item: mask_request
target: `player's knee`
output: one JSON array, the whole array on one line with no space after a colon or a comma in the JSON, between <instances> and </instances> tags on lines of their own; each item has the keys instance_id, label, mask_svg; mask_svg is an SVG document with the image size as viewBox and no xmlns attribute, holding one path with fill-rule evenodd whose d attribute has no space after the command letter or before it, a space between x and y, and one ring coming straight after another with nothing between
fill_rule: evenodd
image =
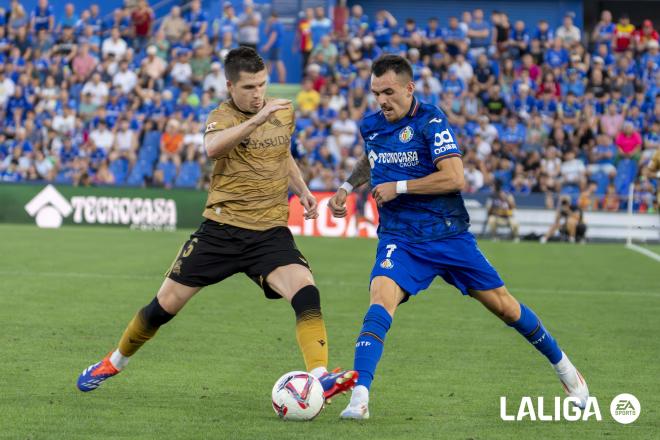
<instances>
[{"instance_id":1,"label":"player's knee","mask_svg":"<svg viewBox=\"0 0 660 440\"><path fill-rule=\"evenodd\" d=\"M512 323L517 321L520 317L520 307L518 301L512 300L514 301L509 301L504 304L500 312L500 319L507 323Z\"/></svg>"},{"instance_id":2,"label":"player's knee","mask_svg":"<svg viewBox=\"0 0 660 440\"><path fill-rule=\"evenodd\" d=\"M516 322L520 317L520 307L518 302L508 291L503 285L502 287L492 290L479 292L472 295L478 300L500 319L507 323Z\"/></svg>"},{"instance_id":3,"label":"player's knee","mask_svg":"<svg viewBox=\"0 0 660 440\"><path fill-rule=\"evenodd\" d=\"M498 305L499 303L498 315L504 322L511 323L517 321L520 317L520 306L517 300L508 292L506 288L502 287L496 290L497 294L499 298Z\"/></svg>"},{"instance_id":4,"label":"player's knee","mask_svg":"<svg viewBox=\"0 0 660 440\"><path fill-rule=\"evenodd\" d=\"M180 309L184 307L188 300L198 292L201 288L185 286L168 278L164 282L157 295L159 305L167 312L173 315L179 312Z\"/></svg>"},{"instance_id":5,"label":"player's knee","mask_svg":"<svg viewBox=\"0 0 660 440\"><path fill-rule=\"evenodd\" d=\"M163 308L159 302L158 297L154 297L152 301L148 305L141 309L140 313L145 322L149 327L156 328L161 326L170 321L175 315L168 312Z\"/></svg>"},{"instance_id":6,"label":"player's knee","mask_svg":"<svg viewBox=\"0 0 660 440\"><path fill-rule=\"evenodd\" d=\"M404 294L400 287L392 280L386 277L376 277L372 280L370 292L370 304L377 304L382 306L393 316L400 302L403 300Z\"/></svg>"},{"instance_id":7,"label":"player's knee","mask_svg":"<svg viewBox=\"0 0 660 440\"><path fill-rule=\"evenodd\" d=\"M316 289L314 280L311 272L307 269L301 266L301 269L303 269L300 274L297 278L293 280L293 283L291 289L294 292L298 292L302 289L308 287L312 287Z\"/></svg>"},{"instance_id":8,"label":"player's knee","mask_svg":"<svg viewBox=\"0 0 660 440\"><path fill-rule=\"evenodd\" d=\"M290 264L292 265L282 266L274 270L266 277L266 281L272 289L283 297L290 300L302 289L310 285L314 285L314 279L310 271L307 267L297 264Z\"/></svg>"},{"instance_id":9,"label":"player's knee","mask_svg":"<svg viewBox=\"0 0 660 440\"><path fill-rule=\"evenodd\" d=\"M311 314L320 314L321 305L320 302L320 294L318 288L313 285L306 285L296 292L291 301L291 305L295 312L297 318L299 319Z\"/></svg>"},{"instance_id":10,"label":"player's knee","mask_svg":"<svg viewBox=\"0 0 660 440\"><path fill-rule=\"evenodd\" d=\"M487 221L487 225L489 229L494 229L496 225L496 219L494 216L490 216Z\"/></svg>"}]
</instances>

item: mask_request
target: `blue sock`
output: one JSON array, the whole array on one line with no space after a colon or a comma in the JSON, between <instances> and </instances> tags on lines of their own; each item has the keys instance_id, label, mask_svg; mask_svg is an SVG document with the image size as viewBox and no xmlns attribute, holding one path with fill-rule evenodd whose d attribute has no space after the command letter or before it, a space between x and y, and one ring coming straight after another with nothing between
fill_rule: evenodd
<instances>
[{"instance_id":1,"label":"blue sock","mask_svg":"<svg viewBox=\"0 0 660 440\"><path fill-rule=\"evenodd\" d=\"M375 304L370 306L365 316L362 328L356 343L354 362L354 369L360 374L356 385L362 385L369 389L374 377L375 371L383 352L385 336L390 327L392 322L392 318L383 306Z\"/></svg>"},{"instance_id":2,"label":"blue sock","mask_svg":"<svg viewBox=\"0 0 660 440\"><path fill-rule=\"evenodd\" d=\"M520 305L521 315L519 320L508 325L514 328L522 335L538 350L547 357L553 365L560 361L562 357L562 353L556 341L544 327L539 319L531 309L521 303Z\"/></svg>"}]
</instances>

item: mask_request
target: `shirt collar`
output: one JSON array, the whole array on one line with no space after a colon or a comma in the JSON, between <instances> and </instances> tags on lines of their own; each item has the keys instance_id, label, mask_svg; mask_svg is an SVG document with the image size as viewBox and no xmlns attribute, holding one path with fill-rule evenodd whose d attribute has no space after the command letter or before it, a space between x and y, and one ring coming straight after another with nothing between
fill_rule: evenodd
<instances>
[{"instance_id":1,"label":"shirt collar","mask_svg":"<svg viewBox=\"0 0 660 440\"><path fill-rule=\"evenodd\" d=\"M413 95L413 100L409 111L407 115L409 117L414 117L416 114L419 108L419 103L417 99Z\"/></svg>"}]
</instances>

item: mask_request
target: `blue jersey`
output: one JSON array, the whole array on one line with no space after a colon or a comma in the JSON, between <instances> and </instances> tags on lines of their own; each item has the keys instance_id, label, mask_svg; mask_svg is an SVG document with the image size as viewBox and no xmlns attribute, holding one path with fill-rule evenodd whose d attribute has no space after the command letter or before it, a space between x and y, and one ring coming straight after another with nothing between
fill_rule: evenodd
<instances>
[{"instance_id":1,"label":"blue jersey","mask_svg":"<svg viewBox=\"0 0 660 440\"><path fill-rule=\"evenodd\" d=\"M374 22L372 26L372 31L375 38L377 44L382 47L390 44L392 31L390 26L389 21L385 20Z\"/></svg>"},{"instance_id":2,"label":"blue jersey","mask_svg":"<svg viewBox=\"0 0 660 440\"><path fill-rule=\"evenodd\" d=\"M598 31L598 35L596 38L599 44L606 44L611 50L612 41L616 33L616 25L613 23L608 23L610 24L600 26Z\"/></svg>"},{"instance_id":3,"label":"blue jersey","mask_svg":"<svg viewBox=\"0 0 660 440\"><path fill-rule=\"evenodd\" d=\"M269 38L272 33L276 33L275 39L272 45L272 48L281 48L282 44L282 41L284 37L284 28L282 23L278 21L274 21L270 27Z\"/></svg>"},{"instance_id":4,"label":"blue jersey","mask_svg":"<svg viewBox=\"0 0 660 440\"><path fill-rule=\"evenodd\" d=\"M34 20L34 24L35 32L42 30L50 31L50 20L53 15L53 9L51 5L48 5L45 9L41 9L38 5L32 13L32 19Z\"/></svg>"},{"instance_id":5,"label":"blue jersey","mask_svg":"<svg viewBox=\"0 0 660 440\"><path fill-rule=\"evenodd\" d=\"M348 27L348 31L350 36L355 36L359 34L361 30L365 30L369 28L369 23L368 16L363 15L359 18L355 17L351 15L349 18L347 23Z\"/></svg>"},{"instance_id":6,"label":"blue jersey","mask_svg":"<svg viewBox=\"0 0 660 440\"><path fill-rule=\"evenodd\" d=\"M545 53L544 58L545 62L553 68L561 67L563 65L567 64L569 60L568 51L563 48L556 50L553 48L549 48Z\"/></svg>"},{"instance_id":7,"label":"blue jersey","mask_svg":"<svg viewBox=\"0 0 660 440\"><path fill-rule=\"evenodd\" d=\"M216 19L213 26L221 41L224 34L230 34L235 35L238 29L237 21L238 22L237 16L230 18L225 16L220 19Z\"/></svg>"},{"instance_id":8,"label":"blue jersey","mask_svg":"<svg viewBox=\"0 0 660 440\"><path fill-rule=\"evenodd\" d=\"M332 33L332 22L329 18L325 17L321 19L313 19L310 25L310 30L314 47L317 47L323 37Z\"/></svg>"},{"instance_id":9,"label":"blue jersey","mask_svg":"<svg viewBox=\"0 0 660 440\"><path fill-rule=\"evenodd\" d=\"M360 127L371 169L371 183L374 187L382 183L422 178L437 171L436 164L441 160L452 157L461 157L461 152L456 141L456 137L443 112L435 106L419 103L415 97L409 113L399 121L391 123L386 120L382 112L372 114L364 118ZM460 192L450 194L434 195L420 195L402 194L379 208L380 222L378 230L379 238L396 237L412 243L434 240L466 232L469 227L469 217Z\"/></svg>"},{"instance_id":10,"label":"blue jersey","mask_svg":"<svg viewBox=\"0 0 660 440\"><path fill-rule=\"evenodd\" d=\"M206 13L201 10L196 12L190 11L186 14L185 19L190 26L190 31L195 35L200 32L201 28L207 21Z\"/></svg>"}]
</instances>

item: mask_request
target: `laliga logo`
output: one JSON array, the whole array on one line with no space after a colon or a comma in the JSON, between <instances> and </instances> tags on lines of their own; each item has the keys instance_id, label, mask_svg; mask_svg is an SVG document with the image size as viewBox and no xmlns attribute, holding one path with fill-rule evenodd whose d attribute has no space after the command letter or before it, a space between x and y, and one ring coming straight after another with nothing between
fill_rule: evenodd
<instances>
[{"instance_id":1,"label":"laliga logo","mask_svg":"<svg viewBox=\"0 0 660 440\"><path fill-rule=\"evenodd\" d=\"M563 398L563 400L559 397L554 397L554 407L551 413L546 414L544 410L544 397L538 397L536 408L531 397L526 396L522 398L516 416L507 414L507 406L506 397L502 396L500 399L500 416L503 421L520 421L529 418L530 421L558 421L562 420L570 421L587 420L594 415L596 419L601 422L602 418L597 399L593 397L588 398L584 409L580 409L577 405L580 404L580 399L572 397Z\"/></svg>"},{"instance_id":2,"label":"laliga logo","mask_svg":"<svg viewBox=\"0 0 660 440\"><path fill-rule=\"evenodd\" d=\"M500 400L500 418L504 421L521 421L527 419L531 421L559 421L563 420L570 421L586 421L593 417L598 421L603 421L597 398L593 397L588 397L583 409L577 406L581 403L580 399L573 397L562 398L554 396L554 406L546 410L543 397L538 397L536 404L530 396L522 397L517 414L508 414L506 397L502 396ZM641 406L637 398L633 394L624 393L615 397L610 404L610 413L615 421L622 424L630 424L640 416Z\"/></svg>"},{"instance_id":3,"label":"laliga logo","mask_svg":"<svg viewBox=\"0 0 660 440\"><path fill-rule=\"evenodd\" d=\"M62 225L63 218L68 217L72 211L72 206L52 185L48 185L24 207L30 216L34 217L36 216L35 220L38 227L43 228L58 228Z\"/></svg>"}]
</instances>

